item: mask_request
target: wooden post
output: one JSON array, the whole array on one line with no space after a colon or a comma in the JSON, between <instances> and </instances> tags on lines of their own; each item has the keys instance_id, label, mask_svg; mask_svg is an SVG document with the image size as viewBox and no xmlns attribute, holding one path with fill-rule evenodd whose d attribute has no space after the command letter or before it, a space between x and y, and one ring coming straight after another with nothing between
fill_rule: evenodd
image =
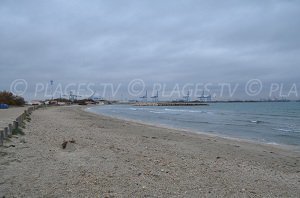
<instances>
[{"instance_id":1,"label":"wooden post","mask_svg":"<svg viewBox=\"0 0 300 198\"><path fill-rule=\"evenodd\" d=\"M13 129L17 129L18 127L18 121L13 121Z\"/></svg>"},{"instance_id":2,"label":"wooden post","mask_svg":"<svg viewBox=\"0 0 300 198\"><path fill-rule=\"evenodd\" d=\"M2 129L0 132L0 145L3 145L4 135L4 133Z\"/></svg>"},{"instance_id":3,"label":"wooden post","mask_svg":"<svg viewBox=\"0 0 300 198\"><path fill-rule=\"evenodd\" d=\"M9 124L8 127L9 131L8 129L8 136L11 137L12 135L12 131L13 127L12 124Z\"/></svg>"},{"instance_id":4,"label":"wooden post","mask_svg":"<svg viewBox=\"0 0 300 198\"><path fill-rule=\"evenodd\" d=\"M17 117L16 120L19 124L20 122L20 117Z\"/></svg>"},{"instance_id":5,"label":"wooden post","mask_svg":"<svg viewBox=\"0 0 300 198\"><path fill-rule=\"evenodd\" d=\"M20 117L17 117L16 119L16 123L18 123L18 126L14 128L17 129L19 126L20 121Z\"/></svg>"},{"instance_id":6,"label":"wooden post","mask_svg":"<svg viewBox=\"0 0 300 198\"><path fill-rule=\"evenodd\" d=\"M4 139L8 139L8 127L5 127L4 130Z\"/></svg>"},{"instance_id":7,"label":"wooden post","mask_svg":"<svg viewBox=\"0 0 300 198\"><path fill-rule=\"evenodd\" d=\"M23 114L19 116L16 120L18 122L18 126L21 127L23 126Z\"/></svg>"}]
</instances>

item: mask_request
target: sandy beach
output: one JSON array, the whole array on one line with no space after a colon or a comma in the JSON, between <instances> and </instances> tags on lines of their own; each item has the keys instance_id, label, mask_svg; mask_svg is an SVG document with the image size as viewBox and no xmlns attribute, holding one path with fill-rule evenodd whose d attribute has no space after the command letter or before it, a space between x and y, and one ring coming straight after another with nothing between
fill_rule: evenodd
<instances>
[{"instance_id":1,"label":"sandy beach","mask_svg":"<svg viewBox=\"0 0 300 198\"><path fill-rule=\"evenodd\" d=\"M3 128L8 126L8 124L11 124L16 118L17 117L21 115L24 111L25 110L27 110L27 107L12 107L8 109L0 109L0 129L2 130Z\"/></svg>"},{"instance_id":2,"label":"sandy beach","mask_svg":"<svg viewBox=\"0 0 300 198\"><path fill-rule=\"evenodd\" d=\"M300 153L286 149L267 145L256 144L190 133L177 130L163 128L96 115L84 111L82 107L72 107L53 107L34 111L31 116L31 121L26 124L25 136L15 136L6 143L4 147L0 147L0 197L143 197L300 197ZM64 141L71 141L75 143L68 142L65 149L61 148Z\"/></svg>"}]
</instances>

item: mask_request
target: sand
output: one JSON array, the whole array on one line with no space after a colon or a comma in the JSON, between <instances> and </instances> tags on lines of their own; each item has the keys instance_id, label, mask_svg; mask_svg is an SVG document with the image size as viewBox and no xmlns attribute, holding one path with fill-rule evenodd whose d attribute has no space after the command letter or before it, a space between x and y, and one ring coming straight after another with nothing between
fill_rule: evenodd
<instances>
[{"instance_id":1,"label":"sand","mask_svg":"<svg viewBox=\"0 0 300 198\"><path fill-rule=\"evenodd\" d=\"M225 139L152 126L95 115L84 111L79 107L54 107L34 111L29 122L24 130L26 135L12 138L10 142L5 143L6 147L0 147L0 196L11 197L300 197L300 157L299 152L289 150L268 145L263 145ZM62 149L62 142L75 140L75 144L68 142L66 148Z\"/></svg>"},{"instance_id":2,"label":"sand","mask_svg":"<svg viewBox=\"0 0 300 198\"><path fill-rule=\"evenodd\" d=\"M12 124L12 122L16 120L17 117L21 115L24 111L28 109L28 107L12 107L8 109L0 109L0 130L3 130L5 126L6 127L9 125L7 124Z\"/></svg>"}]
</instances>

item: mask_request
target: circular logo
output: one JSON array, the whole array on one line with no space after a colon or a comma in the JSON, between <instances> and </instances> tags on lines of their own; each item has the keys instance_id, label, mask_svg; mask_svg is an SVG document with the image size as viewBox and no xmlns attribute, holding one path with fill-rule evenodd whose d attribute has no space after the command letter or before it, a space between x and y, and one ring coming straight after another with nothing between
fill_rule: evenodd
<instances>
[{"instance_id":1,"label":"circular logo","mask_svg":"<svg viewBox=\"0 0 300 198\"><path fill-rule=\"evenodd\" d=\"M10 92L11 92L15 95L21 96L24 95L24 94L27 90L28 84L26 80L22 79L17 79L13 81L10 86Z\"/></svg>"},{"instance_id":2,"label":"circular logo","mask_svg":"<svg viewBox=\"0 0 300 198\"><path fill-rule=\"evenodd\" d=\"M262 82L258 79L252 79L247 82L245 87L245 91L248 96L256 96L260 94L262 90Z\"/></svg>"},{"instance_id":3,"label":"circular logo","mask_svg":"<svg viewBox=\"0 0 300 198\"><path fill-rule=\"evenodd\" d=\"M131 81L130 82L128 85L128 92L130 96L132 96L136 97L143 93L145 89L145 84L143 80L141 79L135 79Z\"/></svg>"}]
</instances>

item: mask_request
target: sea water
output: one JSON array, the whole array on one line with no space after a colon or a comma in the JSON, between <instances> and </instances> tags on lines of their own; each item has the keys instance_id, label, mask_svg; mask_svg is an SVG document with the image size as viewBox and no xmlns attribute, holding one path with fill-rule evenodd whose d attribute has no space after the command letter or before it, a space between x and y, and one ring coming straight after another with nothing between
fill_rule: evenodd
<instances>
[{"instance_id":1,"label":"sea water","mask_svg":"<svg viewBox=\"0 0 300 198\"><path fill-rule=\"evenodd\" d=\"M211 103L207 106L142 106L120 105L108 105L91 107L87 110L96 113L121 118L133 120L175 128L217 135L224 137L235 138L262 142L263 143L300 146L300 102L253 102L251 103Z\"/></svg>"}]
</instances>

